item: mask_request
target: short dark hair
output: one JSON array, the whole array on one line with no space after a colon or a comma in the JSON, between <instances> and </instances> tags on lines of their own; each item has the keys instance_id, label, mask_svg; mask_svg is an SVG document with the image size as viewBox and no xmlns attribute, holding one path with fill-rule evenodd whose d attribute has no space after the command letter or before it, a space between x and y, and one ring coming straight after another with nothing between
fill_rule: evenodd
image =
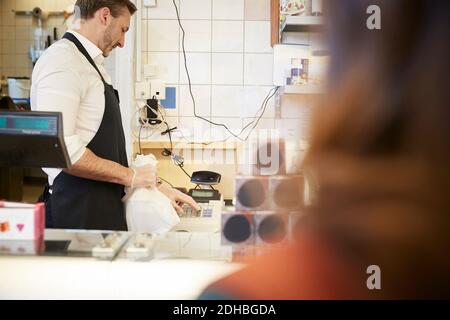
<instances>
[{"instance_id":1,"label":"short dark hair","mask_svg":"<svg viewBox=\"0 0 450 320\"><path fill-rule=\"evenodd\" d=\"M137 10L136 6L129 0L77 0L75 6L78 6L80 10L81 18L86 19L94 17L95 13L100 9L106 7L110 9L112 16L116 18L121 15L124 8L128 9L132 16Z\"/></svg>"}]
</instances>

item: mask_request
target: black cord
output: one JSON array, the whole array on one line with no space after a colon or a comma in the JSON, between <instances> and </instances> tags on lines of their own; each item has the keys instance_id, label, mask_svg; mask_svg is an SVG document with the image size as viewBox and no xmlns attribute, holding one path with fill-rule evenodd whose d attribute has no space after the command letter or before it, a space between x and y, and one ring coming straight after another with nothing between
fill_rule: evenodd
<instances>
[{"instance_id":1,"label":"black cord","mask_svg":"<svg viewBox=\"0 0 450 320\"><path fill-rule=\"evenodd\" d=\"M167 128L167 132L169 136L170 146L170 151L172 154L173 150L173 143L171 134L171 130L169 125L165 119L164 115L163 114L158 107L158 112L159 112L162 118L163 122L166 126ZM162 107L160 104L159 107Z\"/></svg>"},{"instance_id":2,"label":"black cord","mask_svg":"<svg viewBox=\"0 0 450 320\"><path fill-rule=\"evenodd\" d=\"M170 127L166 120L163 114L158 107L158 110L162 118L162 119L166 126L169 137L170 143L170 155L176 165L177 166L191 179L192 179L191 175L188 174L183 167L184 165L184 161L182 157L178 156L178 158L175 158L173 155L173 144ZM161 105L158 106L162 107Z\"/></svg>"},{"instance_id":3,"label":"black cord","mask_svg":"<svg viewBox=\"0 0 450 320\"><path fill-rule=\"evenodd\" d=\"M138 138L139 148L139 152L142 156L141 138L141 132L143 127L141 124L140 126Z\"/></svg>"},{"instance_id":4,"label":"black cord","mask_svg":"<svg viewBox=\"0 0 450 320\"><path fill-rule=\"evenodd\" d=\"M261 114L252 128L245 139L245 141L247 141L253 131L258 125L262 117L265 113L267 108L268 103L272 97L276 94L279 88L278 86L277 88L273 94L266 100L263 110Z\"/></svg>"},{"instance_id":5,"label":"black cord","mask_svg":"<svg viewBox=\"0 0 450 320\"><path fill-rule=\"evenodd\" d=\"M262 104L260 108L257 112L256 114L257 114L262 111L261 116L260 114L259 119L265 114L265 107L270 100L273 96L272 90L273 92L274 88L276 91L273 93L275 93L278 91L279 87L276 87L271 89L264 99ZM247 129L255 120L251 121L246 125L243 127L240 133L240 134L244 133L242 132Z\"/></svg>"},{"instance_id":6,"label":"black cord","mask_svg":"<svg viewBox=\"0 0 450 320\"><path fill-rule=\"evenodd\" d=\"M242 139L239 135L237 135L228 128L225 124L219 123L214 122L201 116L197 115L196 110L196 104L194 96L192 90L192 86L189 72L187 64L187 59L185 47L185 37L186 33L182 25L177 4L176 4L175 0L173 0L173 4L175 8L178 22L180 28L182 32L182 49L185 68L186 74L187 75L189 92L193 103L193 109L195 117L215 126L223 127L234 137L239 140L245 142L251 134L248 135L246 139ZM279 86L276 90L278 91ZM263 114L259 117L261 118ZM252 130L255 128L253 126ZM241 134L242 132L244 130L241 130Z\"/></svg>"},{"instance_id":7,"label":"black cord","mask_svg":"<svg viewBox=\"0 0 450 320\"><path fill-rule=\"evenodd\" d=\"M191 175L188 174L183 167L185 165L183 164L179 164L177 165L190 179L191 180L192 179Z\"/></svg>"},{"instance_id":8,"label":"black cord","mask_svg":"<svg viewBox=\"0 0 450 320\"><path fill-rule=\"evenodd\" d=\"M168 181L160 177L158 177L158 178L169 185L170 185L173 189L174 187L175 186Z\"/></svg>"}]
</instances>

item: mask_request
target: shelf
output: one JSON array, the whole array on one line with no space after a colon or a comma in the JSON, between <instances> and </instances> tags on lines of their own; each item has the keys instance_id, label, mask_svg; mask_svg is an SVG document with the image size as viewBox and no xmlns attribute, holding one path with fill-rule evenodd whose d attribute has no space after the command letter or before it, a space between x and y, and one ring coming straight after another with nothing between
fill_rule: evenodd
<instances>
[{"instance_id":1,"label":"shelf","mask_svg":"<svg viewBox=\"0 0 450 320\"><path fill-rule=\"evenodd\" d=\"M325 86L317 85L287 85L282 88L282 93L285 94L302 94L306 95L321 94L325 94L326 90Z\"/></svg>"},{"instance_id":2,"label":"shelf","mask_svg":"<svg viewBox=\"0 0 450 320\"><path fill-rule=\"evenodd\" d=\"M194 144L190 144L184 140L180 140L178 141L173 141L173 145L174 149L178 148L185 149L205 149L228 150L237 150L241 147L241 143L232 141L226 142L216 142L206 145L199 143ZM170 148L170 141L141 141L141 147L143 150L148 149L159 149ZM139 150L139 143L136 141L134 145L135 150Z\"/></svg>"},{"instance_id":3,"label":"shelf","mask_svg":"<svg viewBox=\"0 0 450 320\"><path fill-rule=\"evenodd\" d=\"M282 32L321 32L323 28L323 17L317 16L287 16L282 28Z\"/></svg>"}]
</instances>

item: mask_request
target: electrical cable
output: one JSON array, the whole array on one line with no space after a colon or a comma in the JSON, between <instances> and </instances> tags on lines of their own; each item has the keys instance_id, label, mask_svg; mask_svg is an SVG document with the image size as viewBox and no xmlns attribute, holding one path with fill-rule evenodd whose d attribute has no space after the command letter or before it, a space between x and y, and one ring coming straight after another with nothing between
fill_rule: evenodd
<instances>
[{"instance_id":1,"label":"electrical cable","mask_svg":"<svg viewBox=\"0 0 450 320\"><path fill-rule=\"evenodd\" d=\"M173 155L173 143L171 135L171 131L170 127L161 111L160 112L160 108L158 108L158 110L161 116L163 121L165 124L167 128L167 132L169 136L170 144L170 154L167 154L169 156L171 156L174 163L177 166L190 178L188 179L192 179L191 175L189 175L183 167L184 167L184 160L181 156L177 155ZM161 104L159 106L162 108ZM163 155L166 155L164 152Z\"/></svg>"},{"instance_id":2,"label":"electrical cable","mask_svg":"<svg viewBox=\"0 0 450 320\"><path fill-rule=\"evenodd\" d=\"M141 139L141 133L143 126L141 125L140 124L139 135L138 141L139 145L139 154L143 155L142 154Z\"/></svg>"},{"instance_id":3,"label":"electrical cable","mask_svg":"<svg viewBox=\"0 0 450 320\"><path fill-rule=\"evenodd\" d=\"M225 124L219 123L214 122L201 116L197 115L196 110L196 104L194 96L192 90L192 86L189 72L187 64L187 59L185 47L185 39L186 33L182 25L177 4L176 4L175 0L173 0L173 4L175 8L177 18L179 26L182 32L182 49L185 68L186 74L187 75L189 92L193 103L193 109L195 117L215 126L222 127L226 129L232 136L241 141L245 142L251 134L247 135L247 139L243 139L238 135L231 131ZM216 142L222 142L227 141L230 137L222 141L216 141L208 143L209 144ZM278 89L274 92L278 91L279 87L275 87ZM256 126L251 129L253 130ZM266 103L267 105L267 100ZM259 124L259 119L258 122ZM242 134L242 129L241 132Z\"/></svg>"},{"instance_id":4,"label":"electrical cable","mask_svg":"<svg viewBox=\"0 0 450 320\"><path fill-rule=\"evenodd\" d=\"M168 181L160 177L158 177L158 178L169 185L173 188L174 188L174 185Z\"/></svg>"}]
</instances>

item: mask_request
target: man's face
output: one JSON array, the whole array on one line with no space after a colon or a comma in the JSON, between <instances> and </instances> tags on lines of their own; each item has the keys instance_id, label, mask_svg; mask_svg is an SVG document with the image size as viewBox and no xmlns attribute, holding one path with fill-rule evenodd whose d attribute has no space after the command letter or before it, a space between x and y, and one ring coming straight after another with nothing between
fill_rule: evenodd
<instances>
[{"instance_id":1,"label":"man's face","mask_svg":"<svg viewBox=\"0 0 450 320\"><path fill-rule=\"evenodd\" d=\"M104 57L108 57L112 50L118 47L123 48L125 45L125 33L129 30L130 24L131 16L130 12L126 9L124 9L121 15L116 18L111 16L111 22L105 31L105 35L101 44L101 49L103 52Z\"/></svg>"}]
</instances>

